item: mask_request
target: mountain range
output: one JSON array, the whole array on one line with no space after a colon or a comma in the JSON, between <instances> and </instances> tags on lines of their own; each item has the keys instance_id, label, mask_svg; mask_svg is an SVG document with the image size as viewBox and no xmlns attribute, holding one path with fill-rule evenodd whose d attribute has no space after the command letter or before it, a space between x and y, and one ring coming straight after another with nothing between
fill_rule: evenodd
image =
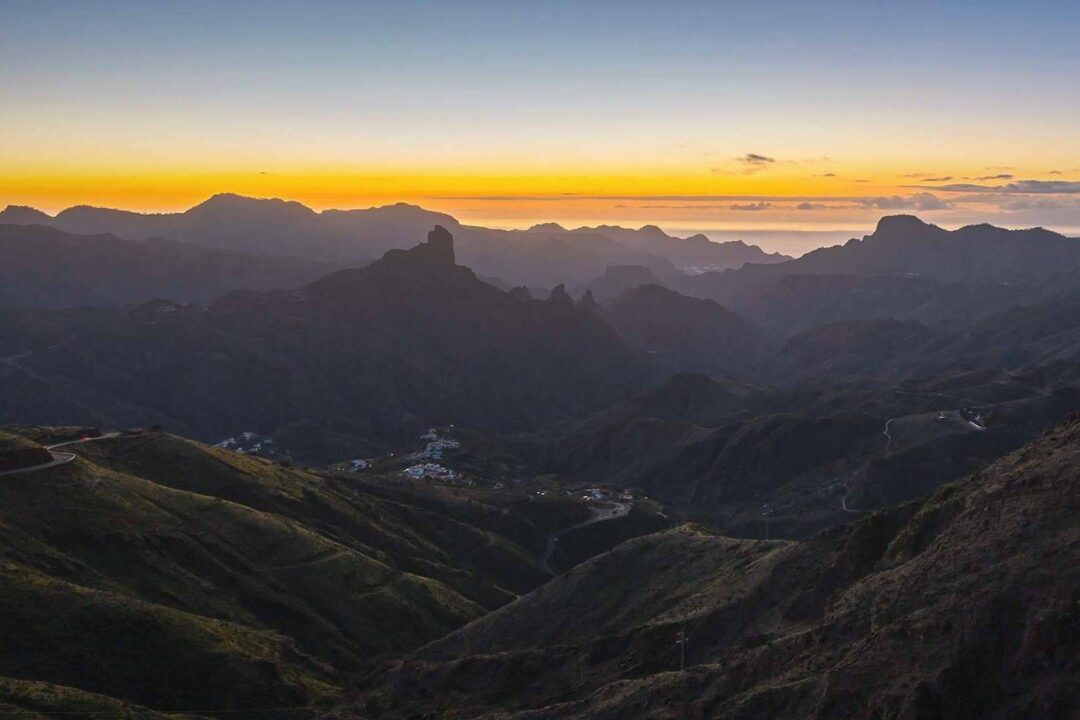
<instances>
[{"instance_id":1,"label":"mountain range","mask_svg":"<svg viewBox=\"0 0 1080 720\"><path fill-rule=\"evenodd\" d=\"M416 717L428 712L461 712L475 718L837 718L841 717L956 718L1072 717L1080 707L1077 658L1077 506L1080 501L1080 422L1075 420L976 474L917 501L893 507L800 542L734 540L691 525L631 541L568 572L521 599L385 667L383 678L368 697L391 717Z\"/></svg>"},{"instance_id":2,"label":"mountain range","mask_svg":"<svg viewBox=\"0 0 1080 720\"><path fill-rule=\"evenodd\" d=\"M162 424L207 441L249 430L271 435L302 426L313 441L295 449L299 457L323 461L369 449L386 449L432 423L457 422L500 435L535 430L599 411L659 384L675 373L695 372L778 386L783 391L751 394L739 413L866 414L888 418L915 409L871 399L850 380L891 385L982 368L989 373L1045 366L1051 387L1078 382L1068 370L1077 356L1075 295L1064 272L1014 282L922 280L906 274L781 274L793 261L683 279L765 277L774 287L748 304L743 292L729 308L710 298L684 295L641 266L610 266L599 283L587 284L577 303L561 284L541 302L523 288L501 291L458 263L457 241L442 228L414 250L390 250L376 263L336 272L291 290L259 291L271 272L320 275L325 265L270 256L247 256L167 241L134 242L107 236L82 237L39 226L0 226L7 249L41 245L64 259L38 273L13 273L9 292L64 306L155 296L169 287L202 297L231 279L201 269L232 258L243 271L229 277L248 286L201 304L164 299L120 309L0 310L0 383L6 402L1 420L46 423L86 422L108 426ZM948 242L949 233L904 218L852 248L909 244L896 228L906 228L935 242ZM1044 241L1069 248L1075 241L1056 237L994 232L1018 254L1030 246L1041 257ZM914 317L963 306L981 307L975 318L925 324ZM150 261L155 248L199 261ZM122 292L108 278L135 276ZM911 293L912 283L924 283L928 293ZM846 389L827 389L829 382L848 382ZM1044 392L1026 389L1008 400ZM1022 294L1036 283L1042 292ZM901 303L915 312L896 312Z\"/></svg>"},{"instance_id":3,"label":"mountain range","mask_svg":"<svg viewBox=\"0 0 1080 720\"><path fill-rule=\"evenodd\" d=\"M908 217L883 218L873 235L803 257L708 271L708 241L612 227L489 231L406 206L340 213L225 196L180 215L152 216L83 209L50 217L10 208L0 229L0 470L0 712L38 720L57 715L193 718L218 714L352 718L817 718L1070 717L1080 708L1075 654L1077 462L1080 452L1080 241L1049 233L974 226L950 232Z\"/></svg>"},{"instance_id":4,"label":"mountain range","mask_svg":"<svg viewBox=\"0 0 1080 720\"><path fill-rule=\"evenodd\" d=\"M0 306L15 307L38 307L117 306L141 303L155 298L202 303L235 289L267 290L307 284L344 265L299 258L221 250L159 238L151 238L141 242L123 239L111 234L76 235L45 226L0 224Z\"/></svg>"},{"instance_id":5,"label":"mountain range","mask_svg":"<svg viewBox=\"0 0 1080 720\"><path fill-rule=\"evenodd\" d=\"M1080 241L1039 228L1016 231L978 224L950 232L907 215L882 217L874 233L839 246L816 250L796 259L769 265L752 264L741 268L678 278L671 288L692 296L708 298L746 315L767 329L790 335L825 322L890 317L951 327L964 326L1019 305L1035 305L1073 287L1080 262Z\"/></svg>"},{"instance_id":6,"label":"mountain range","mask_svg":"<svg viewBox=\"0 0 1080 720\"><path fill-rule=\"evenodd\" d=\"M580 227L570 231L555 223L546 223L532 226L529 232L546 234L568 232L578 235L595 233L609 237L630 249L663 255L681 269L697 272L716 271L731 267L737 268L748 263L765 264L785 261L791 258L780 253L767 253L756 246L739 241L714 242L705 235L700 233L683 238L672 237L655 225L646 225L636 230L610 225L602 225L594 227Z\"/></svg>"},{"instance_id":7,"label":"mountain range","mask_svg":"<svg viewBox=\"0 0 1080 720\"><path fill-rule=\"evenodd\" d=\"M440 226L413 250L389 250L382 259L364 267L335 272L296 290L230 292L207 305L156 302L121 310L10 312L0 321L2 344L13 357L0 366L0 395L6 398L0 420L60 424L76 420L110 427L162 423L207 441L249 430L271 435L299 424L314 424L321 439L318 447L296 449L302 457L338 457L389 445L434 424L456 422L500 433L521 430L601 407L622 395L645 375L645 364L603 321L566 298L538 301L498 290L455 262L453 237Z\"/></svg>"},{"instance_id":8,"label":"mountain range","mask_svg":"<svg viewBox=\"0 0 1080 720\"><path fill-rule=\"evenodd\" d=\"M448 228L455 236L460 260L481 275L498 278L512 286L523 285L549 288L561 283L578 284L601 274L608 265L643 265L666 277L687 270L732 268L748 262L776 262L788 258L737 242L713 243L702 235L676 239L649 225L636 231L618 227L582 228L569 233L560 228L534 228L529 231L508 231L463 225L451 216L404 203L367 209L314 211L299 203L274 199L257 199L221 193L182 213L147 214L84 206L72 207L52 216L32 208L13 206L0 211L0 225L43 225L80 235L111 234L131 242L159 238L233 252L293 257L315 262L353 265L373 260L391 249L405 249L436 224Z\"/></svg>"},{"instance_id":9,"label":"mountain range","mask_svg":"<svg viewBox=\"0 0 1080 720\"><path fill-rule=\"evenodd\" d=\"M625 291L609 301L606 307L596 306L598 314L624 339L649 357L651 363L668 368L670 372L698 372L754 379L762 365L762 360L773 352L772 339L748 320L710 300L687 297L658 284L647 284Z\"/></svg>"},{"instance_id":10,"label":"mountain range","mask_svg":"<svg viewBox=\"0 0 1080 720\"><path fill-rule=\"evenodd\" d=\"M17 716L131 714L189 718L301 707L319 717L406 718L451 712L474 718L773 717L867 717L900 709L900 718L1069 717L1080 704L1076 680L1077 512L1080 420L1075 417L1011 455L919 499L890 507L799 541L737 539L691 523L632 537L553 577L542 565L545 532L536 503L433 486L406 485L383 476L309 472L151 430L79 440L87 428L11 428L0 434L0 465L41 463L45 445L73 438L78 446L72 462L6 478L0 483L1 605L7 620L0 660L0 707Z\"/></svg>"}]
</instances>

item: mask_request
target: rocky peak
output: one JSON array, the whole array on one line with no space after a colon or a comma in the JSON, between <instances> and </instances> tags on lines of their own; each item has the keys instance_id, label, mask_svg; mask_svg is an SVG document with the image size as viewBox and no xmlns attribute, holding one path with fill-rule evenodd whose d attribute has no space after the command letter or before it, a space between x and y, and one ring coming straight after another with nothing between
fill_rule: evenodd
<instances>
[{"instance_id":1,"label":"rocky peak","mask_svg":"<svg viewBox=\"0 0 1080 720\"><path fill-rule=\"evenodd\" d=\"M557 233L567 232L566 228L557 223L550 222L533 225L527 232L559 232Z\"/></svg>"},{"instance_id":2,"label":"rocky peak","mask_svg":"<svg viewBox=\"0 0 1080 720\"><path fill-rule=\"evenodd\" d=\"M381 262L386 262L396 266L400 263L408 264L419 263L423 265L452 267L456 264L453 238L452 234L440 225L436 225L434 229L428 233L427 241L408 250L393 249L386 252L383 257Z\"/></svg>"},{"instance_id":3,"label":"rocky peak","mask_svg":"<svg viewBox=\"0 0 1080 720\"><path fill-rule=\"evenodd\" d=\"M591 290L592 289L587 289L584 294L578 302L578 307L593 313L599 311L600 307L596 301Z\"/></svg>"},{"instance_id":4,"label":"rocky peak","mask_svg":"<svg viewBox=\"0 0 1080 720\"><path fill-rule=\"evenodd\" d=\"M922 233L934 226L924 222L914 215L901 214L899 215L885 216L880 219L874 233L877 237L881 235L887 236L904 235L914 233Z\"/></svg>"},{"instance_id":5,"label":"rocky peak","mask_svg":"<svg viewBox=\"0 0 1080 720\"><path fill-rule=\"evenodd\" d=\"M564 284L560 284L553 288L548 298L549 302L573 304L573 300L567 292Z\"/></svg>"},{"instance_id":6,"label":"rocky peak","mask_svg":"<svg viewBox=\"0 0 1080 720\"><path fill-rule=\"evenodd\" d=\"M508 295L516 301L525 303L532 300L532 296L526 286L517 286L508 291Z\"/></svg>"},{"instance_id":7,"label":"rocky peak","mask_svg":"<svg viewBox=\"0 0 1080 720\"><path fill-rule=\"evenodd\" d=\"M655 225L645 225L639 228L638 232L654 239L665 239L670 237L662 229Z\"/></svg>"},{"instance_id":8,"label":"rocky peak","mask_svg":"<svg viewBox=\"0 0 1080 720\"><path fill-rule=\"evenodd\" d=\"M428 233L426 244L417 249L424 249L424 255L439 264L452 266L456 264L453 235L441 225L436 225L433 230Z\"/></svg>"}]
</instances>

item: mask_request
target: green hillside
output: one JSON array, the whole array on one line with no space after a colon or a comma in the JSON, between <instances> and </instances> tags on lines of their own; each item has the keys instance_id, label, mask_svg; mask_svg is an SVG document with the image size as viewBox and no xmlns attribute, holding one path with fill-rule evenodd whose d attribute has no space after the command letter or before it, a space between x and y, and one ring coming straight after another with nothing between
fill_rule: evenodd
<instances>
[{"instance_id":1,"label":"green hillside","mask_svg":"<svg viewBox=\"0 0 1080 720\"><path fill-rule=\"evenodd\" d=\"M381 688L371 693L392 718L434 716L531 719L702 718L896 718L900 719L1076 717L1080 709L1080 603L1080 537L1075 517L1080 504L1080 419L1074 419L1036 442L920 501L884 510L801 542L732 540L688 526L632 540L577 567L515 603L490 614L402 660L387 663ZM681 666L678 638L685 637L685 670Z\"/></svg>"},{"instance_id":2,"label":"green hillside","mask_svg":"<svg viewBox=\"0 0 1080 720\"><path fill-rule=\"evenodd\" d=\"M0 615L4 616L0 677L5 677L0 702L29 709L100 703L86 693L158 709L241 708L304 705L340 699L344 689L377 658L414 649L511 600L550 577L536 563L533 552L502 535L499 528L525 542L542 546L542 535L523 517L480 503L434 495L422 498L347 479L316 475L158 432L98 440L77 446L79 459L66 465L4 478L0 490ZM43 451L32 439L54 441L72 431L22 430L29 438L6 433L3 446ZM68 688L46 690L27 684L38 682Z\"/></svg>"}]
</instances>

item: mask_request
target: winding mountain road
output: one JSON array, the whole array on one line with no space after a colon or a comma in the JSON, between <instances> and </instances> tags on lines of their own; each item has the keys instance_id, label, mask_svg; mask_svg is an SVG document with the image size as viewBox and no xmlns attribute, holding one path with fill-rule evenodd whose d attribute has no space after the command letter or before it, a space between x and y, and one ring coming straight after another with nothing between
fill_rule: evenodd
<instances>
[{"instance_id":1,"label":"winding mountain road","mask_svg":"<svg viewBox=\"0 0 1080 720\"><path fill-rule=\"evenodd\" d=\"M849 513L858 514L863 514L865 512L848 507L847 502L848 498L852 492L851 487L845 482L840 483L845 489L846 493L842 496L841 505L842 510Z\"/></svg>"},{"instance_id":2,"label":"winding mountain road","mask_svg":"<svg viewBox=\"0 0 1080 720\"><path fill-rule=\"evenodd\" d=\"M885 449L887 455L891 450L892 437L890 433L890 426L893 422L900 418L892 418L887 420L885 424L883 433L886 439L886 445Z\"/></svg>"},{"instance_id":3,"label":"winding mountain road","mask_svg":"<svg viewBox=\"0 0 1080 720\"><path fill-rule=\"evenodd\" d=\"M590 519L577 524L554 532L548 535L546 548L540 563L542 567L552 575L556 574L550 565L559 538L569 532L586 526L619 518L627 515L631 507L630 503L624 503L616 502L611 510L591 508L594 514Z\"/></svg>"},{"instance_id":4,"label":"winding mountain road","mask_svg":"<svg viewBox=\"0 0 1080 720\"><path fill-rule=\"evenodd\" d=\"M112 432L93 437L86 437L71 441L67 441L45 447L52 457L51 461L31 466L0 472L1 477L25 474L68 464L76 459L76 454L71 452L59 452L58 448L73 446L114 438L120 436L120 432Z\"/></svg>"}]
</instances>

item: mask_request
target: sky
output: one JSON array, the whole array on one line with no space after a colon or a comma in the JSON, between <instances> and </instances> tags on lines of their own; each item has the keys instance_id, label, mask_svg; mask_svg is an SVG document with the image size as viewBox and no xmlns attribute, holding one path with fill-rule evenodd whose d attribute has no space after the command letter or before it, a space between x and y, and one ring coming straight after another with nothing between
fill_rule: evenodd
<instances>
[{"instance_id":1,"label":"sky","mask_svg":"<svg viewBox=\"0 0 1080 720\"><path fill-rule=\"evenodd\" d=\"M0 204L28 204L52 212L80 203L155 212L185 209L219 191L298 200L317 209L361 207L404 201L451 213L466 222L520 228L536 222L656 224L673 231L788 233L810 238L870 229L883 213L912 212L946 227L986 221L1013 227L1041 225L1080 235L1080 2L663 2L467 2L107 2L0 1Z\"/></svg>"}]
</instances>

